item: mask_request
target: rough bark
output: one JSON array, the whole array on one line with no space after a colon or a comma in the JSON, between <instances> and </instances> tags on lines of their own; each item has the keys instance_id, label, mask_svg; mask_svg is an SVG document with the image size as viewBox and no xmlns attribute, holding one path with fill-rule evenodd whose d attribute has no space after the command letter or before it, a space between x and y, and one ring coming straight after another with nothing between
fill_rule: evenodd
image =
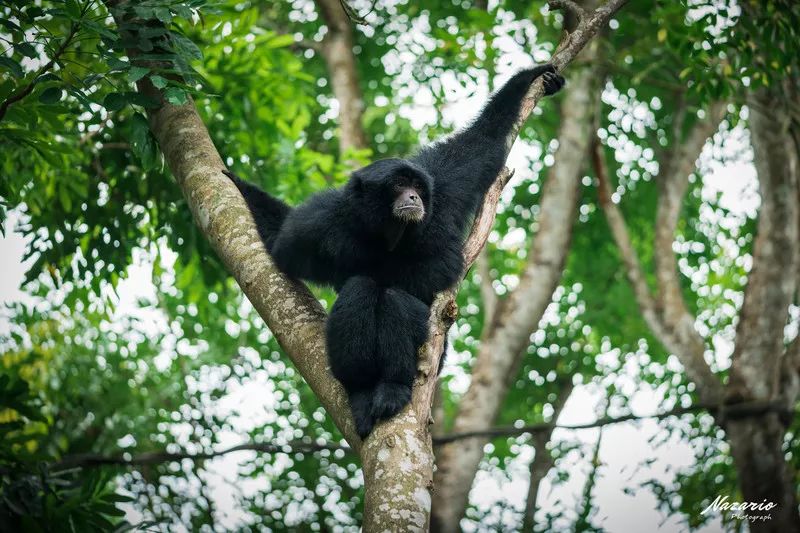
<instances>
[{"instance_id":1,"label":"rough bark","mask_svg":"<svg viewBox=\"0 0 800 533\"><path fill-rule=\"evenodd\" d=\"M418 372L412 392L412 402L392 419L378 424L365 442L361 455L365 484L364 521L362 525L364 531L427 531L429 527L434 458L430 426L432 422L432 405L438 385L437 371L447 333L457 314L455 299L457 286L437 295L432 306L429 339L419 350ZM467 270L476 259L486 241L493 224L500 195L512 172L504 169L488 192L464 247L465 263Z\"/></svg>"},{"instance_id":2,"label":"rough bark","mask_svg":"<svg viewBox=\"0 0 800 533\"><path fill-rule=\"evenodd\" d=\"M550 440L555 426L546 431L534 434L532 438L535 454L529 469L530 478L523 519L522 532L529 532L534 530L535 520L535 515L537 508L537 500L540 484L554 465L554 460L546 446ZM556 422L574 387L570 381L559 390L553 407L552 423Z\"/></svg>"},{"instance_id":3,"label":"rough bark","mask_svg":"<svg viewBox=\"0 0 800 533\"><path fill-rule=\"evenodd\" d=\"M360 87L355 55L353 51L353 29L349 18L343 9L339 0L316 0L316 4L328 29L319 49L326 64L333 92L339 104L339 146L340 154L344 154L351 149L363 149L369 146L362 122L364 107L363 95Z\"/></svg>"},{"instance_id":4,"label":"rough bark","mask_svg":"<svg viewBox=\"0 0 800 533\"><path fill-rule=\"evenodd\" d=\"M584 68L571 77L562 107L562 120L559 135L559 147L541 197L539 229L518 287L510 296L494 305L492 322L485 328L472 373L472 381L460 404L452 431L459 433L487 427L497 418L510 383L518 369L531 335L536 329L558 283L568 249L580 180L583 174L585 158L575 155L587 153L595 101L599 94L598 74L594 68ZM446 444L439 449L434 498L434 526L436 531L450 532L459 531L459 522L465 511L472 482L480 463L487 437L479 437Z\"/></svg>"},{"instance_id":5,"label":"rough bark","mask_svg":"<svg viewBox=\"0 0 800 533\"><path fill-rule=\"evenodd\" d=\"M751 141L754 149L754 160L759 178L761 202L757 235L754 245L753 262L737 327L736 343L733 355L728 397L734 400L771 400L781 397L781 370L785 368L783 360L795 358L793 350L784 351L783 331L797 286L798 250L798 155L789 135L790 113L780 103L780 95L764 87L749 96ZM765 500L777 503L777 508L765 512L749 511L756 515L772 515L770 520L750 522L751 531L759 532L800 531L800 523L794 473L785 459L782 447L786 428L777 413L769 413L760 418L732 419L725 425L745 501L759 502ZM783 399L793 405L797 397Z\"/></svg>"},{"instance_id":6,"label":"rough bark","mask_svg":"<svg viewBox=\"0 0 800 533\"><path fill-rule=\"evenodd\" d=\"M181 188L199 228L212 244L228 270L235 278L248 298L317 396L347 440L357 450L361 444L354 430L345 394L339 383L329 374L324 339L324 310L306 287L286 278L275 266L263 247L248 209L235 186L221 171L225 167L191 101L183 106L164 105L150 115L150 125L169 167Z\"/></svg>"}]
</instances>

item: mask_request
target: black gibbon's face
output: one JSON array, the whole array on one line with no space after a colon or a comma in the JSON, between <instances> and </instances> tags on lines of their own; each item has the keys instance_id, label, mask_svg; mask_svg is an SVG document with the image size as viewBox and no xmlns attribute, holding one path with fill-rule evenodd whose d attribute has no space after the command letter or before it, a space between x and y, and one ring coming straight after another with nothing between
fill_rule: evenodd
<instances>
[{"instance_id":1,"label":"black gibbon's face","mask_svg":"<svg viewBox=\"0 0 800 533\"><path fill-rule=\"evenodd\" d=\"M350 205L358 219L368 228L379 233L389 230L396 233L395 237L402 236L402 229L409 225L422 225L430 217L432 208L433 182L431 177L408 161L400 159L385 159L376 161L365 167L354 172L347 186L347 193L352 201Z\"/></svg>"},{"instance_id":2,"label":"black gibbon's face","mask_svg":"<svg viewBox=\"0 0 800 533\"><path fill-rule=\"evenodd\" d=\"M392 214L398 220L408 223L419 223L425 218L425 207L422 198L422 186L418 179L409 178L404 176L399 176L393 187L394 195L394 199L391 204Z\"/></svg>"}]
</instances>

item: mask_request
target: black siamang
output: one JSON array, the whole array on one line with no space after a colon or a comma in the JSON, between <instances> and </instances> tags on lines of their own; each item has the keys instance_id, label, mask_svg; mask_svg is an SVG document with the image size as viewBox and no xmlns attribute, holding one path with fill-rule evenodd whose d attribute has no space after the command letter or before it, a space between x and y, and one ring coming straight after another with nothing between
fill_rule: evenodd
<instances>
[{"instance_id":1,"label":"black siamang","mask_svg":"<svg viewBox=\"0 0 800 533\"><path fill-rule=\"evenodd\" d=\"M327 348L331 371L347 391L358 434L366 438L377 421L394 416L409 402L417 365L417 350L427 339L429 308L436 293L454 285L464 269L462 247L468 224L506 159L506 139L516 119L523 99L533 80L542 75L546 94L555 94L565 82L551 64L517 72L491 99L470 127L425 147L409 159L382 159L354 172L345 186L316 194L294 209L225 170L238 187L252 212L261 237L279 269L291 277L333 286L339 294L327 321Z\"/></svg>"}]
</instances>

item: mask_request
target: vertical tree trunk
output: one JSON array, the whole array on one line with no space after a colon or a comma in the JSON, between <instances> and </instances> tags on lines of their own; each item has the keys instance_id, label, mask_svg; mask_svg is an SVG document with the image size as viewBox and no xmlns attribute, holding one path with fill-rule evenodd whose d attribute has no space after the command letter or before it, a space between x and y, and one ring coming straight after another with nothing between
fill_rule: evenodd
<instances>
[{"instance_id":1,"label":"vertical tree trunk","mask_svg":"<svg viewBox=\"0 0 800 533\"><path fill-rule=\"evenodd\" d=\"M328 33L323 40L320 50L326 64L332 88L339 105L339 149L341 155L351 149L363 149L369 146L362 122L364 104L353 47L353 31L351 23L338 0L315 0L328 29Z\"/></svg>"},{"instance_id":2,"label":"vertical tree trunk","mask_svg":"<svg viewBox=\"0 0 800 533\"><path fill-rule=\"evenodd\" d=\"M763 87L749 96L751 139L760 186L761 204L757 237L754 246L753 263L737 328L736 344L732 360L728 397L735 401L776 400L781 396L781 372L786 368L782 360L792 354L784 350L784 328L797 286L799 227L798 188L799 182L798 155L789 131L791 126L789 109L781 103L795 91L781 92ZM746 514L772 517L765 520L750 520L750 527L753 532L775 532L800 531L800 514L798 510L796 477L782 450L786 428L777 413L768 413L762 417L730 420L725 425L745 501L759 503L765 500L776 503L777 507L768 511L748 510ZM795 405L796 398L784 398L789 409Z\"/></svg>"}]
</instances>

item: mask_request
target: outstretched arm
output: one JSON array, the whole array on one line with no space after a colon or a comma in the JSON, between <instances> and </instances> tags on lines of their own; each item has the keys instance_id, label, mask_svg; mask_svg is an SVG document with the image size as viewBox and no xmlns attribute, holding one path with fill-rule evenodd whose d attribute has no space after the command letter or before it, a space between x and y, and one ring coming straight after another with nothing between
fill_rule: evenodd
<instances>
[{"instance_id":1,"label":"outstretched arm","mask_svg":"<svg viewBox=\"0 0 800 533\"><path fill-rule=\"evenodd\" d=\"M557 73L553 65L548 64L521 71L514 75L501 89L491 96L490 100L470 126L442 140L421 149L412 161L426 169L434 177L436 197L443 195L454 202L453 209L468 210L471 215L477 207L477 203L504 165L507 154L506 140L516 121L524 98L530 86L537 77L543 77L546 95L554 94L564 86L564 78Z\"/></svg>"},{"instance_id":2,"label":"outstretched arm","mask_svg":"<svg viewBox=\"0 0 800 533\"><path fill-rule=\"evenodd\" d=\"M272 246L283 222L292 209L287 204L265 192L256 186L243 180L233 173L223 169L222 173L229 177L237 187L242 195L252 214L262 241L268 251L272 252Z\"/></svg>"}]
</instances>

